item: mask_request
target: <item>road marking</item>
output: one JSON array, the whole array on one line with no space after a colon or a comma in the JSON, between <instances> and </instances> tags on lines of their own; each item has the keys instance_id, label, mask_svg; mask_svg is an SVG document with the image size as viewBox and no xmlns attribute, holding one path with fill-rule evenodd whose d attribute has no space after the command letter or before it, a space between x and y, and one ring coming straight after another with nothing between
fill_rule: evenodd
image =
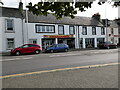
<instances>
[{"instance_id":1,"label":"road marking","mask_svg":"<svg viewBox=\"0 0 120 90\"><path fill-rule=\"evenodd\" d=\"M102 64L92 65L82 66L78 67L64 68L51 70L47 70L34 72L25 73L17 74L10 75L0 76L0 80L1 79L13 77L23 76L37 74L45 73L52 72L60 71L71 70L79 69L88 68L99 67L103 66L107 66L116 65L120 64L120 63L110 63L106 64Z\"/></svg>"},{"instance_id":2,"label":"road marking","mask_svg":"<svg viewBox=\"0 0 120 90\"><path fill-rule=\"evenodd\" d=\"M27 57L29 58L25 57L27 58L19 58L7 59L0 60L0 62L11 61L19 60L23 60L32 59L32 57Z\"/></svg>"},{"instance_id":3,"label":"road marking","mask_svg":"<svg viewBox=\"0 0 120 90\"><path fill-rule=\"evenodd\" d=\"M52 55L48 57L56 57L67 56L71 56L80 55L82 54L65 54L61 55Z\"/></svg>"}]
</instances>

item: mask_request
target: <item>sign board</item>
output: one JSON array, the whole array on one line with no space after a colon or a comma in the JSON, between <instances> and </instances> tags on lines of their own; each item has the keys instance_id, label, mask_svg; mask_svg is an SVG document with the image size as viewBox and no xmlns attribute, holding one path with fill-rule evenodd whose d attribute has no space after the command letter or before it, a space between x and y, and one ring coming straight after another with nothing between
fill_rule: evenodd
<instances>
[{"instance_id":1,"label":"sign board","mask_svg":"<svg viewBox=\"0 0 120 90\"><path fill-rule=\"evenodd\" d=\"M44 35L44 38L74 38L74 35Z\"/></svg>"}]
</instances>

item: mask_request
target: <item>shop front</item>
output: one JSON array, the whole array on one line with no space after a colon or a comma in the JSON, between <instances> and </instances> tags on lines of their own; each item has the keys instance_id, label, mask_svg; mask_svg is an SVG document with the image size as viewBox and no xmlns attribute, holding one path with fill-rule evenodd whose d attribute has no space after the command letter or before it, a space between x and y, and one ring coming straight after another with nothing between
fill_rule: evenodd
<instances>
[{"instance_id":1,"label":"shop front","mask_svg":"<svg viewBox=\"0 0 120 90\"><path fill-rule=\"evenodd\" d=\"M44 35L43 37L45 38L42 38L42 48L44 49L51 46L55 44L64 43L68 45L69 45L70 48L75 48L75 39L74 35Z\"/></svg>"}]
</instances>

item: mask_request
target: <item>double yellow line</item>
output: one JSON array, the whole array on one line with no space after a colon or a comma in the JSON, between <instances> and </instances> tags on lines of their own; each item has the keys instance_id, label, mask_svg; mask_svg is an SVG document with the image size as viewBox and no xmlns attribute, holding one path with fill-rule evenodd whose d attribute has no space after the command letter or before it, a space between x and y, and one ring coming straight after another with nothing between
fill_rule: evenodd
<instances>
[{"instance_id":1,"label":"double yellow line","mask_svg":"<svg viewBox=\"0 0 120 90\"><path fill-rule=\"evenodd\" d=\"M102 64L92 65L82 66L78 67L64 68L60 69L48 70L40 71L27 73L16 74L10 75L0 76L0 79L8 78L13 77L23 76L37 74L46 73L51 72L62 71L67 70L71 70L78 69L87 68L98 67L105 66L116 65L120 64L120 63L111 63L107 64Z\"/></svg>"}]
</instances>

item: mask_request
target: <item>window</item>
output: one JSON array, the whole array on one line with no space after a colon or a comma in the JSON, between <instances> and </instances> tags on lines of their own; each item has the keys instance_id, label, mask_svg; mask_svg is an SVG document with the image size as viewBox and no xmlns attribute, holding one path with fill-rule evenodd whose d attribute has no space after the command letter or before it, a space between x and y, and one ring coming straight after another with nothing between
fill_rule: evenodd
<instances>
[{"instance_id":1,"label":"window","mask_svg":"<svg viewBox=\"0 0 120 90\"><path fill-rule=\"evenodd\" d=\"M118 34L120 34L120 29L118 29Z\"/></svg>"},{"instance_id":2,"label":"window","mask_svg":"<svg viewBox=\"0 0 120 90\"><path fill-rule=\"evenodd\" d=\"M105 31L104 27L101 27L101 35L105 35Z\"/></svg>"},{"instance_id":3,"label":"window","mask_svg":"<svg viewBox=\"0 0 120 90\"><path fill-rule=\"evenodd\" d=\"M7 41L7 49L13 49L14 47L14 39L12 38L8 38Z\"/></svg>"},{"instance_id":4,"label":"window","mask_svg":"<svg viewBox=\"0 0 120 90\"><path fill-rule=\"evenodd\" d=\"M75 34L74 27L75 26L70 26L69 28L69 32L71 35Z\"/></svg>"},{"instance_id":5,"label":"window","mask_svg":"<svg viewBox=\"0 0 120 90\"><path fill-rule=\"evenodd\" d=\"M111 34L114 34L114 30L115 29L111 28Z\"/></svg>"},{"instance_id":6,"label":"window","mask_svg":"<svg viewBox=\"0 0 120 90\"><path fill-rule=\"evenodd\" d=\"M92 27L92 35L96 35L96 27Z\"/></svg>"},{"instance_id":7,"label":"window","mask_svg":"<svg viewBox=\"0 0 120 90\"><path fill-rule=\"evenodd\" d=\"M6 19L5 21L6 27L6 31L13 31L13 19Z\"/></svg>"},{"instance_id":8,"label":"window","mask_svg":"<svg viewBox=\"0 0 120 90\"><path fill-rule=\"evenodd\" d=\"M58 26L58 34L63 35L64 33L64 26Z\"/></svg>"},{"instance_id":9,"label":"window","mask_svg":"<svg viewBox=\"0 0 120 90\"><path fill-rule=\"evenodd\" d=\"M83 27L82 29L82 33L83 35L87 35L87 27Z\"/></svg>"},{"instance_id":10,"label":"window","mask_svg":"<svg viewBox=\"0 0 120 90\"><path fill-rule=\"evenodd\" d=\"M29 43L36 44L37 44L37 39L31 39L30 38Z\"/></svg>"},{"instance_id":11,"label":"window","mask_svg":"<svg viewBox=\"0 0 120 90\"><path fill-rule=\"evenodd\" d=\"M29 47L29 45L23 45L23 48L25 48Z\"/></svg>"},{"instance_id":12,"label":"window","mask_svg":"<svg viewBox=\"0 0 120 90\"><path fill-rule=\"evenodd\" d=\"M52 25L36 25L36 33L55 33L55 27Z\"/></svg>"}]
</instances>

